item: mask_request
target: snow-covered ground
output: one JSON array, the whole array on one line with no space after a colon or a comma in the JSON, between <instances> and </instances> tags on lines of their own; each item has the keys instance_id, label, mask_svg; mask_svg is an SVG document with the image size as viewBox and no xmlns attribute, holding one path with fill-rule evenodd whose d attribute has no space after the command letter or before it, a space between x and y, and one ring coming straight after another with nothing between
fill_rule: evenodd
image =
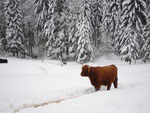
<instances>
[{"instance_id":1,"label":"snow-covered ground","mask_svg":"<svg viewBox=\"0 0 150 113\"><path fill-rule=\"evenodd\" d=\"M110 91L106 91L106 87L102 87L100 91L96 92L93 87L92 87L88 78L82 77L80 75L81 69L81 65L73 62L63 66L62 67L61 62L57 61L53 61L45 60L42 64L42 60L19 59L13 58L8 58L9 64L0 64L0 113L111 113L150 113L150 63L144 64L138 61L137 64L130 65L127 63L121 61L115 57L108 60L104 58L97 59L94 63L89 63L89 65L96 66L102 66L106 65L115 64L118 68L119 87L116 89L112 86Z\"/></svg>"}]
</instances>

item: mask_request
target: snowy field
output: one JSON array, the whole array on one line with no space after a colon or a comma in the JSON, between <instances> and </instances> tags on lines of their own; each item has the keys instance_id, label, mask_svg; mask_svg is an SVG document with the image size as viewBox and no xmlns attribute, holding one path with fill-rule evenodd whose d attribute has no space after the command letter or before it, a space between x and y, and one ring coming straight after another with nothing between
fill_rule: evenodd
<instances>
[{"instance_id":1,"label":"snowy field","mask_svg":"<svg viewBox=\"0 0 150 113\"><path fill-rule=\"evenodd\" d=\"M119 85L117 89L114 89L113 84L110 91L106 91L106 87L102 87L100 91L96 92L93 87L92 87L88 78L82 77L80 75L81 69L81 65L73 62L63 66L62 67L61 62L57 61L51 61L45 60L42 64L41 60L20 59L12 58L8 58L8 64L0 64L0 113L150 113L150 63L144 64L138 61L137 64L130 65L127 63L120 61L115 57L110 60L103 58L97 60L93 63L89 63L89 65L96 66L102 66L106 65L115 64L118 68L118 79Z\"/></svg>"}]
</instances>

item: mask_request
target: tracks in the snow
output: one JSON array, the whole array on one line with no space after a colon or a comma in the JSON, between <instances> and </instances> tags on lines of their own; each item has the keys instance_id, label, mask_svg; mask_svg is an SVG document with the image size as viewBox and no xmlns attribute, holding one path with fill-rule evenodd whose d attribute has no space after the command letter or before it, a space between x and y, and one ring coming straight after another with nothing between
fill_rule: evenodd
<instances>
[{"instance_id":1,"label":"tracks in the snow","mask_svg":"<svg viewBox=\"0 0 150 113\"><path fill-rule=\"evenodd\" d=\"M26 108L35 108L39 107L44 106L55 103L59 103L63 101L75 98L80 97L78 96L74 97L71 97L59 99L57 100L49 101L37 104L25 104L21 107L16 108L13 112L16 113Z\"/></svg>"},{"instance_id":2,"label":"tracks in the snow","mask_svg":"<svg viewBox=\"0 0 150 113\"><path fill-rule=\"evenodd\" d=\"M35 104L24 104L24 105L19 107L15 109L14 109L13 113L16 113L26 108L35 108L48 105L50 104L59 103L63 101L72 99L80 97L85 95L90 94L94 92L96 92L92 89L88 89L86 90L80 94L78 95L70 96L63 98L56 99L54 100L50 100L46 102Z\"/></svg>"}]
</instances>

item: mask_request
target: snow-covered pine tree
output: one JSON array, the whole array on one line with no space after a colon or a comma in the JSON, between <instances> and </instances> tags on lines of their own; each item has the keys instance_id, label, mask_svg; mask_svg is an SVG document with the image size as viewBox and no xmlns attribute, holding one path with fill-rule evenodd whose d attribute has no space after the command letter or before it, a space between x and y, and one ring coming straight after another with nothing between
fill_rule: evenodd
<instances>
[{"instance_id":1,"label":"snow-covered pine tree","mask_svg":"<svg viewBox=\"0 0 150 113\"><path fill-rule=\"evenodd\" d=\"M29 56L34 57L33 52L33 48L35 45L35 40L34 31L33 30L30 22L28 22L26 26L25 28L24 26L24 35L26 39L26 43L27 53Z\"/></svg>"},{"instance_id":2,"label":"snow-covered pine tree","mask_svg":"<svg viewBox=\"0 0 150 113\"><path fill-rule=\"evenodd\" d=\"M115 54L120 55L121 51L120 48L121 50L121 43L120 45L121 41L121 38L120 38L123 32L124 32L124 28L123 30L122 28L121 24L122 26L121 20L122 8L122 4L123 0L116 0L116 1L118 5L117 5L117 10L118 8L117 12L114 13L118 16L117 17L116 24L114 32L114 36L113 34L114 38L114 40L113 44L114 42L113 46L114 44ZM116 6L116 5L114 5L112 6Z\"/></svg>"},{"instance_id":3,"label":"snow-covered pine tree","mask_svg":"<svg viewBox=\"0 0 150 113\"><path fill-rule=\"evenodd\" d=\"M93 61L94 56L93 54L93 50L91 42L91 38L92 34L91 28L92 28L90 20L90 15L91 13L88 0L82 0L81 6L81 10L79 15L80 17L79 16L79 21L80 25L79 26L79 36L78 45L77 52L78 56L77 60L79 63L83 63L91 61Z\"/></svg>"},{"instance_id":4,"label":"snow-covered pine tree","mask_svg":"<svg viewBox=\"0 0 150 113\"><path fill-rule=\"evenodd\" d=\"M47 56L52 59L58 59L64 62L65 58L68 53L69 49L68 44L69 41L68 36L69 32L68 30L69 24L68 26L69 18L69 13L70 11L68 2L65 0L56 0L52 9L52 14L50 19L45 25L45 30L48 37L49 38L47 44L46 44L48 49L48 53Z\"/></svg>"},{"instance_id":5,"label":"snow-covered pine tree","mask_svg":"<svg viewBox=\"0 0 150 113\"><path fill-rule=\"evenodd\" d=\"M142 49L142 54L143 56L142 61L144 61L146 63L147 60L150 59L150 9L149 11L150 6L148 6L147 11L148 9L148 13L146 14L148 14L147 19L147 23L144 27L144 31L142 36L143 36L144 43Z\"/></svg>"},{"instance_id":6,"label":"snow-covered pine tree","mask_svg":"<svg viewBox=\"0 0 150 113\"><path fill-rule=\"evenodd\" d=\"M113 40L112 42L112 37L111 33L112 35L111 30L112 27L111 24L112 26L111 22L111 18L110 5L110 1L106 0L104 0L103 3L103 11L102 26L102 38L99 51L100 51L100 54L104 54L109 55L109 53L113 51L113 46L112 48Z\"/></svg>"},{"instance_id":7,"label":"snow-covered pine tree","mask_svg":"<svg viewBox=\"0 0 150 113\"><path fill-rule=\"evenodd\" d=\"M123 8L122 22L122 27L123 31L121 41L121 52L122 58L129 62L130 64L132 61L133 60L137 60L138 57L139 59L139 54L140 50L139 50L142 44L141 43L141 35L143 31L143 25L147 24L146 23L146 4L144 0L124 0L123 3ZM130 42L129 46L127 48L127 43L126 46L124 41L128 39L130 41L126 41L126 42ZM133 51L131 55L131 52L134 48L134 53ZM129 39L130 36L131 39ZM132 43L132 47L131 45ZM128 35L128 38L127 37ZM132 55L133 54L135 55Z\"/></svg>"},{"instance_id":8,"label":"snow-covered pine tree","mask_svg":"<svg viewBox=\"0 0 150 113\"><path fill-rule=\"evenodd\" d=\"M44 27L48 20L50 20L51 16L50 5L51 7L51 2L55 0L34 0L34 5L35 3L34 10L35 14L37 15L37 19L36 22L37 20L36 24L37 23L35 27L36 29L36 34L38 37L38 44L40 56L43 58L41 59L44 59L46 55L44 54L46 53L45 46L46 41L47 43L48 37L45 37L43 34L44 29L45 29Z\"/></svg>"},{"instance_id":9,"label":"snow-covered pine tree","mask_svg":"<svg viewBox=\"0 0 150 113\"><path fill-rule=\"evenodd\" d=\"M37 32L41 32L43 29L45 24L49 18L49 10L48 12L49 8L49 5L52 0L34 0L35 8L35 14L39 15L38 16L36 28Z\"/></svg>"},{"instance_id":10,"label":"snow-covered pine tree","mask_svg":"<svg viewBox=\"0 0 150 113\"><path fill-rule=\"evenodd\" d=\"M0 3L0 38L4 37L3 36L4 31L5 33L5 22L4 9L4 0L1 0Z\"/></svg>"},{"instance_id":11,"label":"snow-covered pine tree","mask_svg":"<svg viewBox=\"0 0 150 113\"><path fill-rule=\"evenodd\" d=\"M22 29L22 13L20 9L20 1L18 0L7 0L5 3L5 12L7 27L6 31L7 47L7 51L12 52L14 57L16 53L17 57L18 57L18 53L22 53L24 56L22 57L25 57L25 51L26 53L25 45L25 41Z\"/></svg>"},{"instance_id":12,"label":"snow-covered pine tree","mask_svg":"<svg viewBox=\"0 0 150 113\"><path fill-rule=\"evenodd\" d=\"M54 19L55 15L54 14L55 0L50 0L49 3L49 7L48 11L49 17L48 15L49 18L45 24L43 30L43 36L46 37L47 41L45 45L43 45L45 50L46 47L46 54L48 58L52 58L52 56L53 56L55 52L53 54L52 50L53 52L53 46L51 45L53 45L55 41L54 30L55 26L54 23L55 17Z\"/></svg>"},{"instance_id":13,"label":"snow-covered pine tree","mask_svg":"<svg viewBox=\"0 0 150 113\"><path fill-rule=\"evenodd\" d=\"M137 34L132 27L131 22L130 25L127 26L125 31L122 36L123 36L121 40L121 46L122 44L121 51L121 57L122 55L121 59L127 61L125 62L129 62L130 65L132 63L130 62L136 61L139 57L139 50L140 52L139 48L139 44L137 42L137 36L138 38Z\"/></svg>"},{"instance_id":14,"label":"snow-covered pine tree","mask_svg":"<svg viewBox=\"0 0 150 113\"><path fill-rule=\"evenodd\" d=\"M122 41L121 37L124 32L125 29L121 29L121 26L119 24L117 32L115 34L115 43L114 44L115 54L120 55L121 55L121 39ZM121 24L121 23L120 22L120 24Z\"/></svg>"},{"instance_id":15,"label":"snow-covered pine tree","mask_svg":"<svg viewBox=\"0 0 150 113\"><path fill-rule=\"evenodd\" d=\"M6 44L4 43L6 39L5 38L5 34L6 30L5 25L6 27L5 23L6 25L5 21L4 10L4 0L1 0L0 3L0 51L5 51L6 47Z\"/></svg>"},{"instance_id":16,"label":"snow-covered pine tree","mask_svg":"<svg viewBox=\"0 0 150 113\"><path fill-rule=\"evenodd\" d=\"M130 23L132 23L132 27L138 29L136 30L140 33L142 33L143 27L144 24L145 26L146 22L146 4L145 0L124 0L123 3L123 10L124 10L123 14L124 12L123 19L124 17L123 21L128 25Z\"/></svg>"},{"instance_id":17,"label":"snow-covered pine tree","mask_svg":"<svg viewBox=\"0 0 150 113\"><path fill-rule=\"evenodd\" d=\"M94 46L97 48L99 48L102 36L101 37L101 33L102 31L101 32L102 27L101 29L102 25L103 10L102 12L103 9L102 6L103 8L102 4L102 0L94 0L93 2L92 0L91 9L91 17L92 31L92 39L94 42Z\"/></svg>"},{"instance_id":18,"label":"snow-covered pine tree","mask_svg":"<svg viewBox=\"0 0 150 113\"><path fill-rule=\"evenodd\" d=\"M79 21L78 10L74 10L77 9L78 9L75 5L75 8L71 10L71 20L69 30L70 31L69 36L69 42L70 46L69 51L69 55L71 60L75 60L76 62L77 58L77 48L79 36L78 37L79 33L78 27Z\"/></svg>"},{"instance_id":19,"label":"snow-covered pine tree","mask_svg":"<svg viewBox=\"0 0 150 113\"><path fill-rule=\"evenodd\" d=\"M109 11L111 15L110 18L111 16L110 26L111 36L113 47L115 51L115 54L119 55L120 53L120 46L121 48L120 41L120 36L121 36L123 32L121 28L121 18L122 6L122 2L125 0L110 0L109 3Z\"/></svg>"},{"instance_id":20,"label":"snow-covered pine tree","mask_svg":"<svg viewBox=\"0 0 150 113\"><path fill-rule=\"evenodd\" d=\"M110 25L111 37L114 44L115 42L115 36L116 38L115 34L116 35L119 28L119 18L120 20L119 15L119 1L121 0L111 0L109 3L109 10L111 21L110 20Z\"/></svg>"}]
</instances>

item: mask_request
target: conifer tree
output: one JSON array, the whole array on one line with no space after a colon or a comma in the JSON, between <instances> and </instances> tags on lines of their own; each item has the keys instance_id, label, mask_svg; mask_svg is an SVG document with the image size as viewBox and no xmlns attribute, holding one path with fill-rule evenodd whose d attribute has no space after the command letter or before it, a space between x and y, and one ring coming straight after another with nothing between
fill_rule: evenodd
<instances>
[{"instance_id":1,"label":"conifer tree","mask_svg":"<svg viewBox=\"0 0 150 113\"><path fill-rule=\"evenodd\" d=\"M97 48L99 48L102 36L101 35L102 30L101 26L102 28L102 23L103 11L101 10L103 10L102 6L103 8L102 4L103 5L101 0L96 0L92 2L91 7L91 17L92 31L92 39L94 42L94 46Z\"/></svg>"},{"instance_id":2,"label":"conifer tree","mask_svg":"<svg viewBox=\"0 0 150 113\"><path fill-rule=\"evenodd\" d=\"M123 3L123 18L124 26L126 26L131 23L133 28L136 28L139 33L142 33L143 27L144 24L145 26L146 22L146 2L143 0L124 0Z\"/></svg>"},{"instance_id":3,"label":"conifer tree","mask_svg":"<svg viewBox=\"0 0 150 113\"><path fill-rule=\"evenodd\" d=\"M116 24L116 26L114 28L113 37L114 35L113 40L114 38L113 44L114 42L113 46L114 44L115 54L120 55L121 53L121 49L120 51L121 47L121 38L120 38L123 33L124 33L124 29L122 28L122 24L121 20L122 22L121 18L122 20L121 16L123 15L122 10L123 6L122 8L122 2L125 0L114 0L114 3L117 5L111 5L116 8L114 9L118 9L116 10L115 11L115 17L117 17L115 22Z\"/></svg>"},{"instance_id":4,"label":"conifer tree","mask_svg":"<svg viewBox=\"0 0 150 113\"><path fill-rule=\"evenodd\" d=\"M68 53L68 48L67 44L69 41L68 42L68 37L69 31L68 30L69 24L68 26L69 18L68 20L69 14L69 10L70 12L69 5L66 0L56 0L53 6L52 7L52 14L50 20L48 21L47 22L45 26L45 30L48 37L47 47L48 49L48 54L47 54L49 58L54 59L58 59L64 62L65 58Z\"/></svg>"},{"instance_id":5,"label":"conifer tree","mask_svg":"<svg viewBox=\"0 0 150 113\"><path fill-rule=\"evenodd\" d=\"M143 43L142 52L143 56L142 60L146 63L146 62L150 57L150 10L146 9L148 10L147 23L144 28L143 37L144 45ZM149 7L148 6L148 8L149 8Z\"/></svg>"},{"instance_id":6,"label":"conifer tree","mask_svg":"<svg viewBox=\"0 0 150 113\"><path fill-rule=\"evenodd\" d=\"M121 32L119 31L120 19L120 15L121 11L120 7L121 3L120 5L121 1L122 0L111 0L109 3L109 7L110 19L110 21L111 19L110 24L111 38L113 42L113 45L115 45L115 38L119 37L118 36L118 32Z\"/></svg>"},{"instance_id":7,"label":"conifer tree","mask_svg":"<svg viewBox=\"0 0 150 113\"><path fill-rule=\"evenodd\" d=\"M81 7L81 11L79 17L80 15L79 20L79 24L80 22L79 29L79 35L78 46L77 50L78 56L77 60L79 63L83 63L91 61L93 61L93 49L91 43L91 39L92 33L91 28L90 15L91 11L90 13L89 3L88 0L82 0Z\"/></svg>"},{"instance_id":8,"label":"conifer tree","mask_svg":"<svg viewBox=\"0 0 150 113\"><path fill-rule=\"evenodd\" d=\"M49 10L48 12L49 8L49 4L51 0L36 0L34 1L35 7L35 14L38 14L38 16L36 28L38 32L41 32L42 31L45 24L49 18Z\"/></svg>"},{"instance_id":9,"label":"conifer tree","mask_svg":"<svg viewBox=\"0 0 150 113\"><path fill-rule=\"evenodd\" d=\"M28 54L27 52L27 54L32 57L34 57L33 52L33 48L35 45L35 40L34 31L33 30L30 22L28 22L26 26L26 28L24 28L24 35L26 39L26 46Z\"/></svg>"},{"instance_id":10,"label":"conifer tree","mask_svg":"<svg viewBox=\"0 0 150 113\"><path fill-rule=\"evenodd\" d=\"M73 9L72 11L71 15L71 19L69 31L70 31L69 36L69 40L70 46L68 47L70 47L69 51L70 49L69 54L71 59L73 60L77 60L77 51L78 43L79 35L78 37L79 33L78 27L79 23L79 19L78 16L79 18L78 11L76 13Z\"/></svg>"},{"instance_id":11,"label":"conifer tree","mask_svg":"<svg viewBox=\"0 0 150 113\"><path fill-rule=\"evenodd\" d=\"M6 22L5 23L4 9L4 0L1 0L0 3L0 51L5 51L6 49L6 41L5 37L6 27L5 28L6 24L5 26Z\"/></svg>"},{"instance_id":12,"label":"conifer tree","mask_svg":"<svg viewBox=\"0 0 150 113\"><path fill-rule=\"evenodd\" d=\"M102 26L102 38L100 48L100 54L105 54L109 55L109 53L113 51L112 43L113 44L111 29L112 28L111 23L111 18L110 5L110 1L104 0L103 3L103 11Z\"/></svg>"},{"instance_id":13,"label":"conifer tree","mask_svg":"<svg viewBox=\"0 0 150 113\"><path fill-rule=\"evenodd\" d=\"M7 27L6 31L7 47L7 51L12 52L14 57L16 53L18 58L18 53L23 53L25 55L26 50L25 47L25 41L22 29L22 13L20 9L20 1L18 0L7 0L5 4L5 11L6 19Z\"/></svg>"},{"instance_id":14,"label":"conifer tree","mask_svg":"<svg viewBox=\"0 0 150 113\"><path fill-rule=\"evenodd\" d=\"M125 62L129 62L130 65L131 63L131 62L135 61L139 58L139 54L140 50L139 49L139 45L136 40L137 36L137 34L132 27L131 23L129 27L129 24L128 26L123 34L123 37L120 38L122 38L121 43L122 47L121 48L121 59L127 61Z\"/></svg>"},{"instance_id":15,"label":"conifer tree","mask_svg":"<svg viewBox=\"0 0 150 113\"><path fill-rule=\"evenodd\" d=\"M121 21L122 25L121 28L123 32L121 36L121 42L124 42L122 43L121 44L121 52L122 58L129 62L130 64L133 60L137 60L139 58L140 52L139 54L140 50L138 49L140 49L142 44L141 43L141 35L143 31L143 25L147 24L146 23L146 4L144 0L124 0L123 2L122 23ZM127 43L128 41L128 45ZM129 29L126 29L127 28Z\"/></svg>"},{"instance_id":16,"label":"conifer tree","mask_svg":"<svg viewBox=\"0 0 150 113\"><path fill-rule=\"evenodd\" d=\"M55 54L51 51L53 50L53 46L51 45L53 45L55 41L54 30L55 27L54 22L55 21L54 14L55 0L50 0L49 2L49 6L48 13L49 11L48 15L49 13L49 18L45 24L43 30L43 36L47 38L48 39L45 45L46 49L47 47L46 53L47 51L47 57L52 58L50 57L54 55Z\"/></svg>"}]
</instances>

